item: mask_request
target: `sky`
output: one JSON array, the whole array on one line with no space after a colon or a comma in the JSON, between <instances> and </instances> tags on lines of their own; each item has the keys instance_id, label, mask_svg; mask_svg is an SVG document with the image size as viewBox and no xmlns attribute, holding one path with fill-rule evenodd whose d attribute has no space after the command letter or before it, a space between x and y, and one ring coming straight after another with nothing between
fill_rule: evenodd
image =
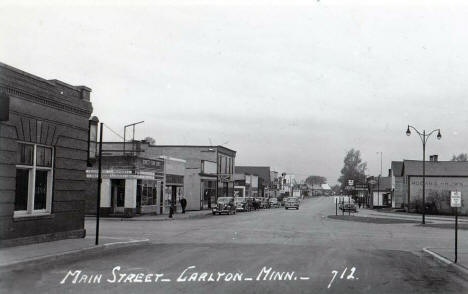
<instances>
[{"instance_id":1,"label":"sky","mask_svg":"<svg viewBox=\"0 0 468 294\"><path fill-rule=\"evenodd\" d=\"M357 1L351 0L283 1L15 1L4 0L0 4L4 13L0 19L0 61L46 79L58 79L73 85L86 85L92 89L93 115L122 136L124 125L144 120L136 129L135 140L150 136L159 144L222 145L237 151L236 164L271 166L280 171L296 174L298 178L313 175L325 176L332 185L339 176L347 149L358 149L368 164L367 175L380 174L380 152L382 152L383 174L387 174L392 160L422 159L422 144L415 132L409 138L405 134L408 123L420 130L441 129L442 141L431 136L427 145L427 155L438 154L440 160L449 160L453 154L468 152L467 139L468 52L468 6L462 1ZM105 140L122 140L105 128Z\"/></svg>"}]
</instances>

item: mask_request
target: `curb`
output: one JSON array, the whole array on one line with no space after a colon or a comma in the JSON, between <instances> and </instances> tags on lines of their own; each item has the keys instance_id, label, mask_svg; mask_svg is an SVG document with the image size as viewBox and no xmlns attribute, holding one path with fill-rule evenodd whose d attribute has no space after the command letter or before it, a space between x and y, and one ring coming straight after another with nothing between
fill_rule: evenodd
<instances>
[{"instance_id":1,"label":"curb","mask_svg":"<svg viewBox=\"0 0 468 294\"><path fill-rule=\"evenodd\" d=\"M464 275L468 276L468 268L465 267L461 265L457 264L441 255L433 251L428 248L423 248L422 251L428 255L433 259L439 262L440 263L447 265L452 268L457 272Z\"/></svg>"},{"instance_id":2,"label":"curb","mask_svg":"<svg viewBox=\"0 0 468 294\"><path fill-rule=\"evenodd\" d=\"M108 252L124 248L135 247L146 245L150 243L148 239L144 239L140 240L135 240L114 242L90 247L53 254L36 257L11 263L10 264L0 265L0 273L22 269L26 267L32 267L46 264L56 262L60 262L68 260L76 259L77 257L82 258L93 255L94 254Z\"/></svg>"},{"instance_id":3,"label":"curb","mask_svg":"<svg viewBox=\"0 0 468 294\"><path fill-rule=\"evenodd\" d=\"M166 214L165 217L151 218L131 217L132 218L111 217L100 217L100 220L119 221L165 221L182 220L193 219L202 218L212 215L211 211L208 213L204 214L190 215L186 217L181 218L177 218L177 213L173 218L169 218ZM94 220L97 218L94 216L86 216L86 219L90 219Z\"/></svg>"}]
</instances>

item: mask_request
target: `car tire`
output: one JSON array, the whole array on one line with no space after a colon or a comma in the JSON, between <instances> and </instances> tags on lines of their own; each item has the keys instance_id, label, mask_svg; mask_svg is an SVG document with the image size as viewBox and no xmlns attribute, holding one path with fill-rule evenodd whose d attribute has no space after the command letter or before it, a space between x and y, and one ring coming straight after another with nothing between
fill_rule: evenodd
<instances>
[{"instance_id":1,"label":"car tire","mask_svg":"<svg viewBox=\"0 0 468 294\"><path fill-rule=\"evenodd\" d=\"M214 215L216 215L216 213L214 212L211 213Z\"/></svg>"}]
</instances>

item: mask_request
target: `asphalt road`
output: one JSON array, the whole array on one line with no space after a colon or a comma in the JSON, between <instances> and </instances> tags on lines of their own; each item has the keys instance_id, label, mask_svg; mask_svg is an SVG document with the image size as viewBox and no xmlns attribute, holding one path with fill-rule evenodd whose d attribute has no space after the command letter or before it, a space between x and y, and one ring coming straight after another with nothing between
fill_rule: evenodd
<instances>
[{"instance_id":1,"label":"asphalt road","mask_svg":"<svg viewBox=\"0 0 468 294\"><path fill-rule=\"evenodd\" d=\"M270 209L228 216L211 216L201 219L178 220L161 222L140 222L107 220L101 222L101 234L110 237L122 237L149 238L152 245L84 258L78 261L51 265L14 272L0 277L0 292L5 293L94 293L98 292L127 293L467 293L468 283L465 278L421 254L422 247L453 247L453 232L446 229L422 227L415 223L377 223L327 218L335 212L331 198L316 198L303 201L299 210ZM460 248L468 244L467 233L462 232L460 236ZM86 223L89 232L93 231L95 221L91 220Z\"/></svg>"}]
</instances>

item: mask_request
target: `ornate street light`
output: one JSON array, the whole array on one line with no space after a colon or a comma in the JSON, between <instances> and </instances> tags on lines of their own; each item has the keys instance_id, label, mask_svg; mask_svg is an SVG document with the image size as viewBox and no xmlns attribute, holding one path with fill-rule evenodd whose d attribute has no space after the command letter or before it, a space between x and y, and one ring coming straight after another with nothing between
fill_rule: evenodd
<instances>
[{"instance_id":1,"label":"ornate street light","mask_svg":"<svg viewBox=\"0 0 468 294\"><path fill-rule=\"evenodd\" d=\"M417 132L421 140L423 147L423 185L422 206L422 224L425 224L425 152L426 144L429 138L433 133L437 131L438 132L437 137L439 141L442 137L440 130L441 129L436 129L432 131L427 134L425 130L424 129L422 133L419 131L414 127L410 125L409 124L405 135L410 136L411 134L411 130L409 129L412 129ZM409 202L408 205L409 207Z\"/></svg>"}]
</instances>

